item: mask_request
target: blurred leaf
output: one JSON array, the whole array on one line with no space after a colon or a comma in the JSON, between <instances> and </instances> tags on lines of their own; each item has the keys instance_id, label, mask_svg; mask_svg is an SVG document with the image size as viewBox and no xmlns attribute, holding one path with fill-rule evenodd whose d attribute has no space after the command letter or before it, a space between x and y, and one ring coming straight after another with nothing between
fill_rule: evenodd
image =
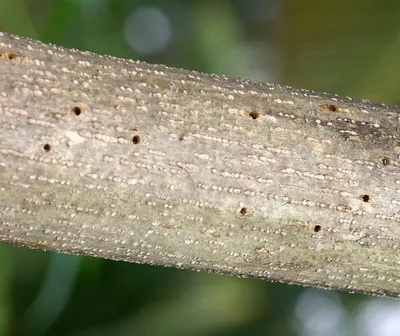
<instances>
[{"instance_id":1,"label":"blurred leaf","mask_svg":"<svg viewBox=\"0 0 400 336\"><path fill-rule=\"evenodd\" d=\"M52 0L47 8L47 12L46 19L41 22L40 33L41 39L44 41L62 41L70 27L75 25L79 19L80 15L79 10L80 5L79 1L65 0Z\"/></svg>"},{"instance_id":2,"label":"blurred leaf","mask_svg":"<svg viewBox=\"0 0 400 336\"><path fill-rule=\"evenodd\" d=\"M284 72L281 82L291 86L335 93L346 96L353 96L363 98L381 99L391 100L394 84L398 82L396 71L390 72L396 61L395 56L398 51L399 46L391 46L397 38L398 25L397 14L400 7L399 2L357 1L349 2L345 0L340 0L332 2L321 2L317 0L308 0L300 2L288 1L282 7L279 32L282 52L285 58Z\"/></svg>"},{"instance_id":3,"label":"blurred leaf","mask_svg":"<svg viewBox=\"0 0 400 336\"><path fill-rule=\"evenodd\" d=\"M23 0L0 0L0 30L6 31L12 33L19 35L36 39L38 38L38 34L36 29L31 20L30 14L27 9Z\"/></svg>"}]
</instances>

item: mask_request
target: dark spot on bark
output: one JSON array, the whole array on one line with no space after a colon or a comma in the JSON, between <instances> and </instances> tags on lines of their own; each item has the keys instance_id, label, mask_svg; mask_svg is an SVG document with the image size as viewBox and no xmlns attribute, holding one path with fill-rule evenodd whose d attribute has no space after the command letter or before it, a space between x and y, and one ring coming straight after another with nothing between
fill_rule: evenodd
<instances>
[{"instance_id":1,"label":"dark spot on bark","mask_svg":"<svg viewBox=\"0 0 400 336\"><path fill-rule=\"evenodd\" d=\"M381 163L384 165L388 165L390 164L390 160L389 158L385 156L382 156L379 158Z\"/></svg>"},{"instance_id":2,"label":"dark spot on bark","mask_svg":"<svg viewBox=\"0 0 400 336\"><path fill-rule=\"evenodd\" d=\"M77 116L78 116L82 113L82 109L78 106L76 106L72 108L72 112Z\"/></svg>"},{"instance_id":3,"label":"dark spot on bark","mask_svg":"<svg viewBox=\"0 0 400 336\"><path fill-rule=\"evenodd\" d=\"M135 144L139 144L141 140L140 136L138 135L136 135L132 137L132 143Z\"/></svg>"},{"instance_id":4,"label":"dark spot on bark","mask_svg":"<svg viewBox=\"0 0 400 336\"><path fill-rule=\"evenodd\" d=\"M17 58L17 54L13 52L9 51L4 51L0 52L0 58L8 59L9 60L13 60Z\"/></svg>"},{"instance_id":5,"label":"dark spot on bark","mask_svg":"<svg viewBox=\"0 0 400 336\"><path fill-rule=\"evenodd\" d=\"M259 112L258 112L254 110L250 110L252 111L248 111L249 116L254 119L257 119L259 116L260 115Z\"/></svg>"},{"instance_id":6,"label":"dark spot on bark","mask_svg":"<svg viewBox=\"0 0 400 336\"><path fill-rule=\"evenodd\" d=\"M339 107L333 104L324 104L320 106L324 109L326 109L332 112L337 112L339 109Z\"/></svg>"},{"instance_id":7,"label":"dark spot on bark","mask_svg":"<svg viewBox=\"0 0 400 336\"><path fill-rule=\"evenodd\" d=\"M370 198L369 195L364 194L359 197L361 198L363 202L368 202Z\"/></svg>"}]
</instances>

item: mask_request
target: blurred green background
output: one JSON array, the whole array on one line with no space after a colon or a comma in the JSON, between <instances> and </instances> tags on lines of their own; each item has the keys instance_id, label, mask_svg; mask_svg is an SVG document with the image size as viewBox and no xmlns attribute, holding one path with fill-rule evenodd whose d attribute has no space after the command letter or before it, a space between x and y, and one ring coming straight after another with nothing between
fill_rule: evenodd
<instances>
[{"instance_id":1,"label":"blurred green background","mask_svg":"<svg viewBox=\"0 0 400 336\"><path fill-rule=\"evenodd\" d=\"M69 47L122 57L196 70L277 83L389 103L399 103L398 92L400 77L396 71L400 62L400 1L356 0L351 1L289 0L0 0L0 30ZM400 302L396 300L277 284L263 281L96 259L14 247L2 244L0 248L0 335L69 335L73 336L140 335L333 335L400 336Z\"/></svg>"}]
</instances>

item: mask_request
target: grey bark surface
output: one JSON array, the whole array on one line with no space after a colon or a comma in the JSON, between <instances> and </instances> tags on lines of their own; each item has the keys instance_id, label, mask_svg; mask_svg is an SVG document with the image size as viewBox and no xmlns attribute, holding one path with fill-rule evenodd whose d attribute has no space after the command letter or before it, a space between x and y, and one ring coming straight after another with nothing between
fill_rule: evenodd
<instances>
[{"instance_id":1,"label":"grey bark surface","mask_svg":"<svg viewBox=\"0 0 400 336\"><path fill-rule=\"evenodd\" d=\"M0 242L76 254L80 254L125 261L178 267L380 295L400 297L400 130L399 108L275 85L200 73L67 49L0 32Z\"/></svg>"}]
</instances>

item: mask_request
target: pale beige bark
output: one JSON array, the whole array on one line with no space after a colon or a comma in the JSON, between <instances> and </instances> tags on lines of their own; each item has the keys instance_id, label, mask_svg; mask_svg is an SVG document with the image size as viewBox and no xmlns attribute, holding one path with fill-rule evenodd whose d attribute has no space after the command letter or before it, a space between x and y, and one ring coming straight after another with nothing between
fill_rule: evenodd
<instances>
[{"instance_id":1,"label":"pale beige bark","mask_svg":"<svg viewBox=\"0 0 400 336\"><path fill-rule=\"evenodd\" d=\"M156 264L268 279L293 283L400 297L399 247L400 243L400 116L398 108L278 86L175 69L66 49L6 34L0 34L0 241L25 246L134 262Z\"/></svg>"}]
</instances>

